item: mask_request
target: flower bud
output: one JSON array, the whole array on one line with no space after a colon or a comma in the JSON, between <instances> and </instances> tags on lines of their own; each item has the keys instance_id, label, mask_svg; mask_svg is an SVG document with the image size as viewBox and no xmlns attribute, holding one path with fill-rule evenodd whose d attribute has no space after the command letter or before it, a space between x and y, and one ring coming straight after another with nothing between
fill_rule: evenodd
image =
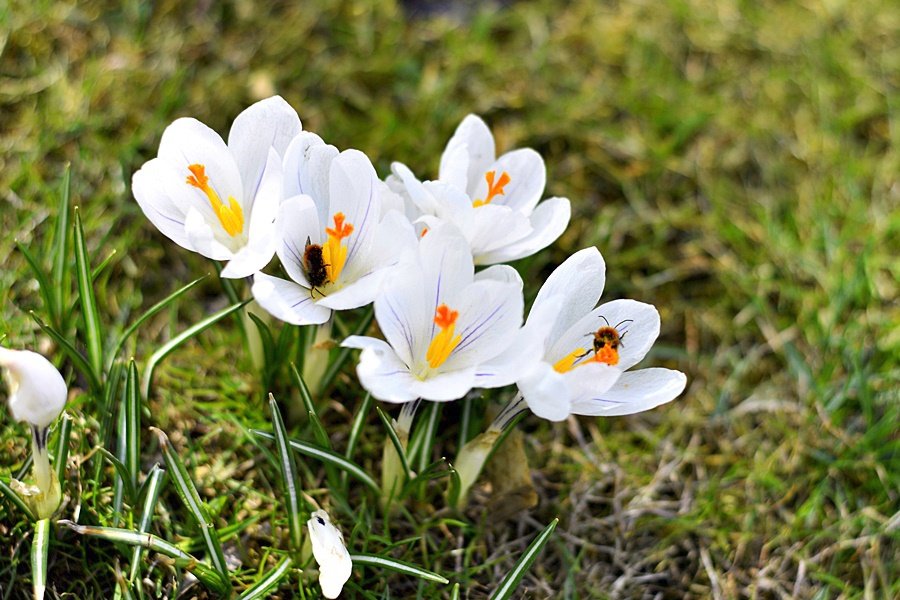
<instances>
[{"instance_id":1,"label":"flower bud","mask_svg":"<svg viewBox=\"0 0 900 600\"><path fill-rule=\"evenodd\" d=\"M307 523L315 559L319 566L319 581L324 597L330 599L337 598L352 572L352 564L350 556L345 546L342 534L336 526L332 523L328 514L323 509L313 512Z\"/></svg>"},{"instance_id":2,"label":"flower bud","mask_svg":"<svg viewBox=\"0 0 900 600\"><path fill-rule=\"evenodd\" d=\"M13 417L19 421L24 421L39 429L45 429L56 419L63 410L67 397L67 387L59 371L42 355L26 350L13 350L0 347L0 366L4 367L9 388L9 404Z\"/></svg>"}]
</instances>

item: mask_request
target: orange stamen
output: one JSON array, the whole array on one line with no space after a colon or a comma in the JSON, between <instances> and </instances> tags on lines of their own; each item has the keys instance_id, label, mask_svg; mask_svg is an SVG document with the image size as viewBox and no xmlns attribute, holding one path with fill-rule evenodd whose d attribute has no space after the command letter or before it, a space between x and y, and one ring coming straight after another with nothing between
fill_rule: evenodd
<instances>
[{"instance_id":1,"label":"orange stamen","mask_svg":"<svg viewBox=\"0 0 900 600\"><path fill-rule=\"evenodd\" d=\"M497 196L504 195L504 188L512 179L506 171L502 172L499 178L495 182L496 171L487 171L485 176L488 186L488 191L486 199L476 199L473 203L473 207L478 207L488 204Z\"/></svg>"},{"instance_id":2,"label":"orange stamen","mask_svg":"<svg viewBox=\"0 0 900 600\"><path fill-rule=\"evenodd\" d=\"M431 368L437 368L447 360L454 349L458 346L462 339L462 335L455 335L455 323L459 315L458 311L452 310L445 304L441 304L435 311L434 323L441 329L433 338L426 352L426 358Z\"/></svg>"},{"instance_id":3,"label":"orange stamen","mask_svg":"<svg viewBox=\"0 0 900 600\"><path fill-rule=\"evenodd\" d=\"M229 205L225 205L216 192L209 184L209 179L205 172L205 166L201 164L190 164L187 169L192 173L186 179L186 183L201 190L207 197L213 210L227 234L233 237L243 231L244 219L242 209L239 203L232 197L228 197Z\"/></svg>"},{"instance_id":4,"label":"orange stamen","mask_svg":"<svg viewBox=\"0 0 900 600\"><path fill-rule=\"evenodd\" d=\"M345 222L345 216L341 211L333 215L334 227L327 227L325 230L327 236L327 240L323 246L323 259L326 265L326 270L329 281L333 283L337 281L345 265L348 253L348 245L342 241L351 235L354 230L353 225Z\"/></svg>"}]
</instances>

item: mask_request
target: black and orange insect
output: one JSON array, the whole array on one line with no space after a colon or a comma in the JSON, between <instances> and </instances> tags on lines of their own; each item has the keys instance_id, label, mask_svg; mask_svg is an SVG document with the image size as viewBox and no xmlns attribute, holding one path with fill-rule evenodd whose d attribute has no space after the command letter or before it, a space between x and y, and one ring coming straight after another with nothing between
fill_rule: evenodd
<instances>
[{"instance_id":1,"label":"black and orange insect","mask_svg":"<svg viewBox=\"0 0 900 600\"><path fill-rule=\"evenodd\" d=\"M311 287L311 292L322 286L328 281L327 266L324 261L322 245L316 244L312 244L310 238L307 239L303 255L303 262L307 277Z\"/></svg>"},{"instance_id":2,"label":"black and orange insect","mask_svg":"<svg viewBox=\"0 0 900 600\"><path fill-rule=\"evenodd\" d=\"M627 323L633 322L632 318L620 321L614 328L605 317L601 315L606 325L599 328L595 331L587 335L593 335L593 343L592 348L595 356L594 360L611 365L616 365L619 360L619 347L624 345L622 341L627 331L620 332L619 327Z\"/></svg>"}]
</instances>

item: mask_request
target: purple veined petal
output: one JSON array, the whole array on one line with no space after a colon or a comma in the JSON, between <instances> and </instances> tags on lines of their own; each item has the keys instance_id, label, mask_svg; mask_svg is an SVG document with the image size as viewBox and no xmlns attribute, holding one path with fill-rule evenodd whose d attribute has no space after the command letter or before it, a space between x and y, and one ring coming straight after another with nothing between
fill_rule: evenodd
<instances>
[{"instance_id":1,"label":"purple veined petal","mask_svg":"<svg viewBox=\"0 0 900 600\"><path fill-rule=\"evenodd\" d=\"M264 273L257 273L254 277L254 283L252 287L253 296L262 308L278 319L296 325L322 324L330 318L332 311L325 307L318 305L313 299L309 289L290 281L270 276Z\"/></svg>"},{"instance_id":2,"label":"purple veined petal","mask_svg":"<svg viewBox=\"0 0 900 600\"><path fill-rule=\"evenodd\" d=\"M386 342L373 338L361 336L351 336L343 341L342 346L362 349L357 368L357 374L363 387L376 398L383 401L399 403L409 402L418 398L415 387L419 381L410 374L409 369Z\"/></svg>"},{"instance_id":3,"label":"purple veined petal","mask_svg":"<svg viewBox=\"0 0 900 600\"><path fill-rule=\"evenodd\" d=\"M613 386L605 392L579 399L573 404L573 413L591 416L615 416L632 414L649 410L674 399L683 392L686 385L686 376L678 371L661 368L648 368L623 373Z\"/></svg>"}]
</instances>

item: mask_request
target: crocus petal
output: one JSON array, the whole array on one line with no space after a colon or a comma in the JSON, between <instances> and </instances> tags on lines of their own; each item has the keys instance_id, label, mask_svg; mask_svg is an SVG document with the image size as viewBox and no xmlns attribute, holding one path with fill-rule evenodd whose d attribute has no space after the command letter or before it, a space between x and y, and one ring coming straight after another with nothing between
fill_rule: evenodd
<instances>
[{"instance_id":1,"label":"crocus petal","mask_svg":"<svg viewBox=\"0 0 900 600\"><path fill-rule=\"evenodd\" d=\"M260 178L252 204L245 207L245 214L249 213L249 221L248 235L250 240L266 236L270 238L274 235L273 227L282 199L282 165L281 158L275 150L270 148L268 154L268 158Z\"/></svg>"},{"instance_id":2,"label":"crocus petal","mask_svg":"<svg viewBox=\"0 0 900 600\"><path fill-rule=\"evenodd\" d=\"M432 339L435 333L434 316L439 305L446 304L452 309L458 304L462 291L472 283L474 278L474 267L470 250L468 244L456 228L449 224L443 223L431 229L419 242L419 259L421 266L421 286L428 303L426 313L427 322L412 324L418 330L423 329L427 331L427 339ZM399 270L395 273L397 277L409 276L414 277L419 276L418 272L404 273Z\"/></svg>"},{"instance_id":3,"label":"crocus petal","mask_svg":"<svg viewBox=\"0 0 900 600\"><path fill-rule=\"evenodd\" d=\"M454 132L446 147L441 159L439 174L440 179L466 192L471 196L479 179L483 179L485 173L495 158L495 148L494 139L488 127L482 119L476 115L470 114L465 117Z\"/></svg>"},{"instance_id":4,"label":"crocus petal","mask_svg":"<svg viewBox=\"0 0 900 600\"><path fill-rule=\"evenodd\" d=\"M465 367L465 368L433 374L424 380L414 380L412 386L415 396L423 399L441 402L456 400L466 395L476 384L475 375L476 367Z\"/></svg>"},{"instance_id":5,"label":"crocus petal","mask_svg":"<svg viewBox=\"0 0 900 600\"><path fill-rule=\"evenodd\" d=\"M492 280L482 280L474 283L467 288L465 298L458 305L459 317L456 330L462 338L442 368L453 369L468 364L476 365L495 357L507 348L517 333L522 322L523 302L521 282L508 283Z\"/></svg>"},{"instance_id":6,"label":"crocus petal","mask_svg":"<svg viewBox=\"0 0 900 600\"><path fill-rule=\"evenodd\" d=\"M661 368L649 368L623 373L612 388L594 397L586 397L575 402L573 406L573 414L593 416L612 416L632 414L648 410L672 400L682 393L686 385L686 376L678 371Z\"/></svg>"},{"instance_id":7,"label":"crocus petal","mask_svg":"<svg viewBox=\"0 0 900 600\"><path fill-rule=\"evenodd\" d=\"M549 340L556 340L576 322L595 307L602 293L605 283L605 263L599 251L594 246L576 252L554 270L540 289L530 311L527 326L532 326L536 317L544 318L542 305L555 297L562 298L562 306L554 318L553 326L548 333Z\"/></svg>"},{"instance_id":8,"label":"crocus petal","mask_svg":"<svg viewBox=\"0 0 900 600\"><path fill-rule=\"evenodd\" d=\"M516 382L518 388L529 407L536 416L552 421L560 421L566 419L571 412L572 395L565 377L553 369L551 365L545 362L538 362Z\"/></svg>"},{"instance_id":9,"label":"crocus petal","mask_svg":"<svg viewBox=\"0 0 900 600\"><path fill-rule=\"evenodd\" d=\"M288 198L281 203L276 224L276 233L277 241L276 252L285 269L292 280L307 288L311 287L307 278L304 257L307 242L321 245L322 239L317 207L310 196L301 195Z\"/></svg>"},{"instance_id":10,"label":"crocus petal","mask_svg":"<svg viewBox=\"0 0 900 600\"><path fill-rule=\"evenodd\" d=\"M68 391L65 382L57 369L42 355L26 350L12 350L0 346L0 367L7 369L7 380L10 389L8 399L13 418L19 421L24 421L38 428L48 427L61 413L67 400Z\"/></svg>"},{"instance_id":11,"label":"crocus petal","mask_svg":"<svg viewBox=\"0 0 900 600\"><path fill-rule=\"evenodd\" d=\"M344 213L346 223L353 225L353 230L348 239L348 252L344 268L349 276L354 273L353 263L370 248L377 224L381 216L380 196L376 193L378 180L374 168L366 155L357 150L345 150L331 161L329 184L330 196L329 214L325 226L332 226L331 220L336 213ZM339 280L345 278L343 272Z\"/></svg>"},{"instance_id":12,"label":"crocus petal","mask_svg":"<svg viewBox=\"0 0 900 600\"><path fill-rule=\"evenodd\" d=\"M268 312L280 320L296 325L320 324L326 322L331 315L331 310L314 302L310 290L290 281L285 280L262 273L257 273L254 277L254 283L252 287L252 293L257 302Z\"/></svg>"},{"instance_id":13,"label":"crocus petal","mask_svg":"<svg viewBox=\"0 0 900 600\"><path fill-rule=\"evenodd\" d=\"M659 334L660 328L660 317L656 308L652 305L628 299L619 299L601 305L596 309L596 313L603 316L613 327L618 326L618 331L622 337L619 349L619 362L617 366L621 370L625 370L641 361L650 349Z\"/></svg>"},{"instance_id":14,"label":"crocus petal","mask_svg":"<svg viewBox=\"0 0 900 600\"><path fill-rule=\"evenodd\" d=\"M274 241L271 237L256 244L248 244L235 253L221 272L222 278L237 279L247 277L263 269L271 260L275 253L275 246Z\"/></svg>"},{"instance_id":15,"label":"crocus petal","mask_svg":"<svg viewBox=\"0 0 900 600\"><path fill-rule=\"evenodd\" d=\"M284 192L286 196L305 194L313 198L321 204L320 219L324 220L324 213L328 205L329 193L328 188L330 165L331 161L338 155L338 149L331 145L327 145L319 136L309 132L300 132L290 144L284 155L284 165L285 183Z\"/></svg>"},{"instance_id":16,"label":"crocus petal","mask_svg":"<svg viewBox=\"0 0 900 600\"><path fill-rule=\"evenodd\" d=\"M532 231L525 236L511 243L480 255L477 260L477 264L494 264L504 262L511 262L534 254L550 245L558 239L566 229L571 217L571 206L568 199L554 197L541 202L530 216L529 223Z\"/></svg>"},{"instance_id":17,"label":"crocus petal","mask_svg":"<svg viewBox=\"0 0 900 600\"><path fill-rule=\"evenodd\" d=\"M423 182L419 181L408 167L402 163L394 162L391 166L393 176L399 181L408 197L410 201L419 213L425 215L437 215L442 208L440 203L426 186Z\"/></svg>"},{"instance_id":18,"label":"crocus petal","mask_svg":"<svg viewBox=\"0 0 900 600\"><path fill-rule=\"evenodd\" d=\"M510 177L509 182L504 187L503 193L494 197L490 203L507 206L527 216L532 212L542 196L546 182L546 168L543 160L537 152L529 148L522 148L506 153L484 171L494 171L498 178L505 171ZM488 185L484 172L478 175L481 179L470 196L474 199L482 199L488 196Z\"/></svg>"},{"instance_id":19,"label":"crocus petal","mask_svg":"<svg viewBox=\"0 0 900 600\"><path fill-rule=\"evenodd\" d=\"M335 310L346 310L360 307L372 303L378 294L388 269L379 269L357 278L337 291L329 292L328 295L318 300L319 305Z\"/></svg>"},{"instance_id":20,"label":"crocus petal","mask_svg":"<svg viewBox=\"0 0 900 600\"><path fill-rule=\"evenodd\" d=\"M387 284L383 286L381 293L376 296L374 303L375 316L382 333L403 362L411 366L417 358L424 357L431 337L431 323L434 317L431 293L423 289L422 280L424 276L420 263L411 256L409 262L398 265Z\"/></svg>"},{"instance_id":21,"label":"crocus petal","mask_svg":"<svg viewBox=\"0 0 900 600\"><path fill-rule=\"evenodd\" d=\"M488 254L527 237L532 232L530 220L523 214L508 207L499 205L486 205L474 209L470 226L464 228L460 226L469 242L476 264L488 264L484 257Z\"/></svg>"},{"instance_id":22,"label":"crocus petal","mask_svg":"<svg viewBox=\"0 0 900 600\"><path fill-rule=\"evenodd\" d=\"M343 586L352 574L352 562L341 533L331 521L329 516L324 510L317 510L311 514L307 524L314 557L319 567L319 581L324 598L336 599L342 590Z\"/></svg>"},{"instance_id":23,"label":"crocus petal","mask_svg":"<svg viewBox=\"0 0 900 600\"><path fill-rule=\"evenodd\" d=\"M622 374L620 369L603 363L593 362L588 362L563 374L566 380L572 395L572 405L586 398L593 398L598 397L613 387Z\"/></svg>"},{"instance_id":24,"label":"crocus petal","mask_svg":"<svg viewBox=\"0 0 900 600\"><path fill-rule=\"evenodd\" d=\"M374 397L382 401L401 403L410 402L419 397L413 389L419 381L410 374L409 369L386 342L373 338L361 336L350 336L340 344L344 347L363 349L357 367L357 374L361 384Z\"/></svg>"},{"instance_id":25,"label":"crocus petal","mask_svg":"<svg viewBox=\"0 0 900 600\"><path fill-rule=\"evenodd\" d=\"M185 219L185 231L192 249L202 255L215 260L229 260L234 256L233 252L216 239L214 230L210 224L195 208L191 207L188 212Z\"/></svg>"},{"instance_id":26,"label":"crocus petal","mask_svg":"<svg viewBox=\"0 0 900 600\"><path fill-rule=\"evenodd\" d=\"M524 282L516 269L507 265L495 265L484 269L475 274L474 281L485 281L490 280L517 284L521 290Z\"/></svg>"},{"instance_id":27,"label":"crocus petal","mask_svg":"<svg viewBox=\"0 0 900 600\"><path fill-rule=\"evenodd\" d=\"M163 182L176 177L174 168L168 163L158 158L147 162L133 175L132 184L133 194L145 216L167 237L179 245L189 250L194 250L185 231L186 208L194 199L194 195L186 188L179 194L170 194Z\"/></svg>"},{"instance_id":28,"label":"crocus petal","mask_svg":"<svg viewBox=\"0 0 900 600\"><path fill-rule=\"evenodd\" d=\"M249 202L256 196L266 165L270 148L274 149L279 157L283 156L290 142L301 130L300 120L295 110L280 96L274 96L255 103L243 111L235 118L228 136L228 146L235 158L243 186L243 198ZM244 206L245 212L249 212L249 206Z\"/></svg>"}]
</instances>

